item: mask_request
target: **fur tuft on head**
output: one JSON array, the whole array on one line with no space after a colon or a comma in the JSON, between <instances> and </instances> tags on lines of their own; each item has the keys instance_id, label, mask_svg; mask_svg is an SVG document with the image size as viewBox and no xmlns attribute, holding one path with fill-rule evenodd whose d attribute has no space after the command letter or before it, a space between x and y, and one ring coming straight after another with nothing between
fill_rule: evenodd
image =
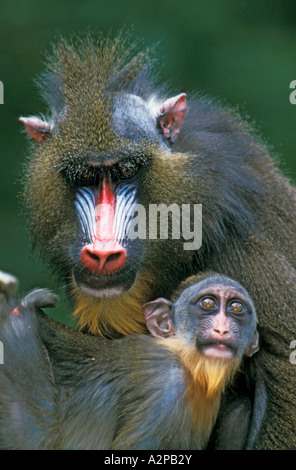
<instances>
[{"instance_id":1,"label":"fur tuft on head","mask_svg":"<svg viewBox=\"0 0 296 470\"><path fill-rule=\"evenodd\" d=\"M73 129L77 131L88 134L89 138L95 133L100 144L110 138L110 123L112 103L116 94L123 91L134 92L133 87L142 91L148 88L147 72L152 61L150 50L138 53L134 56L136 47L131 42L127 34L120 34L114 39L110 36L105 37L89 33L84 36L74 37L69 40L61 38L57 44L53 46L53 54L49 58L46 71L40 79L42 95L49 105L56 124L63 133L63 122L67 116L67 126L64 130L66 135Z\"/></svg>"}]
</instances>

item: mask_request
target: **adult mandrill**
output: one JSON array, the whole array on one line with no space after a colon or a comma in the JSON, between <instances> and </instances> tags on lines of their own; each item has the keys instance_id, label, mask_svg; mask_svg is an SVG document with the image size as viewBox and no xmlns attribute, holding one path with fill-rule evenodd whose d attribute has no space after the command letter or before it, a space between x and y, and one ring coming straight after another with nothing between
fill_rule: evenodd
<instances>
[{"instance_id":1,"label":"adult mandrill","mask_svg":"<svg viewBox=\"0 0 296 470\"><path fill-rule=\"evenodd\" d=\"M216 420L224 390L238 371L244 356L247 360L259 350L256 313L250 296L239 284L223 276L209 276L201 279L194 277L185 282L175 297L174 303L162 298L147 303L143 307L148 327L156 338L146 335L130 335L124 338L111 340L92 337L59 324L36 310L43 306L54 306L57 297L45 290L36 290L25 297L14 309L2 308L0 337L5 347L5 364L0 367L0 448L9 449L184 449L206 449ZM215 448L228 449L243 449L249 446L256 430L258 418L251 415L251 405L240 396L231 401L231 412L219 417L218 432L223 438Z\"/></svg>"},{"instance_id":2,"label":"adult mandrill","mask_svg":"<svg viewBox=\"0 0 296 470\"><path fill-rule=\"evenodd\" d=\"M151 77L151 62L147 53L140 53L132 59L121 36L114 41L88 38L71 42L60 41L39 84L49 105L49 118L28 117L21 119L28 133L35 141L27 173L26 194L34 240L50 263L55 273L59 271L75 304L74 313L80 328L94 334L113 338L135 332L147 332L142 309L143 304L160 296L168 297L186 276L207 270L224 273L244 285L254 300L259 321L262 347L254 359L267 388L268 407L263 426L253 447L263 449L296 448L296 402L294 397L296 374L289 360L289 345L296 337L295 305L296 301L296 254L295 245L296 223L296 191L276 168L266 148L250 134L248 126L227 110L218 108L210 99L189 97L188 111L184 92L172 98L161 89L154 87ZM138 226L138 239L131 207L136 203L150 219L150 211L163 205L172 215L168 221L168 236L158 236L157 229L147 234L143 216ZM198 212L194 213L197 203L202 205L202 246L198 242ZM174 224L179 215L179 236ZM165 224L160 222L160 233Z\"/></svg>"}]
</instances>

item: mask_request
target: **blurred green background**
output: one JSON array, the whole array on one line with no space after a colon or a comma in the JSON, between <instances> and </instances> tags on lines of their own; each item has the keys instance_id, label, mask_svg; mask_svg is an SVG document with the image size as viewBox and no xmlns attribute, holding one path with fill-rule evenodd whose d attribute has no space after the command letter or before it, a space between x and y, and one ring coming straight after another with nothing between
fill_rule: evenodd
<instances>
[{"instance_id":1,"label":"blurred green background","mask_svg":"<svg viewBox=\"0 0 296 470\"><path fill-rule=\"evenodd\" d=\"M19 294L34 287L49 287L62 296L62 303L53 316L61 316L65 324L70 322L70 306L66 304L63 287L57 287L50 273L31 253L25 219L19 202L22 167L28 148L18 117L47 111L38 94L33 80L43 69L44 51L50 49L50 43L60 33L65 35L90 29L107 32L133 27L134 37L142 39L143 46L159 43L158 56L160 81L170 82L174 90L189 92L196 90L217 98L227 105L234 106L256 123L257 128L264 139L272 148L281 168L290 179L296 182L296 105L292 105L289 100L291 80L296 80L296 0L206 0L145 0L68 0L47 2L38 0L0 0L0 79L4 85L4 104L0 104L0 190L1 204L0 269L16 274L20 281Z\"/></svg>"}]
</instances>

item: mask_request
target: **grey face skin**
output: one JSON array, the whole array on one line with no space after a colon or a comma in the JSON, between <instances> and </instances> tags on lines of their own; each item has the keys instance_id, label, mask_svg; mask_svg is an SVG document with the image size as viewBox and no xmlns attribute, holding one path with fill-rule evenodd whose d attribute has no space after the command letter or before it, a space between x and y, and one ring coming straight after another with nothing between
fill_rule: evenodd
<instances>
[{"instance_id":1,"label":"grey face skin","mask_svg":"<svg viewBox=\"0 0 296 470\"><path fill-rule=\"evenodd\" d=\"M257 330L257 318L254 305L249 295L242 286L233 280L226 277L216 275L195 283L184 290L180 296L174 304L164 299L158 299L151 303L150 311L155 313L146 317L147 325L153 335L170 336L174 334L179 334L186 338L189 345L195 343L198 350L206 356L221 359L231 360L236 357L240 358L244 355L250 357L259 350L259 336ZM158 323L162 321L161 330ZM165 335L159 332L166 331ZM149 308L143 307L148 312Z\"/></svg>"},{"instance_id":2,"label":"grey face skin","mask_svg":"<svg viewBox=\"0 0 296 470\"><path fill-rule=\"evenodd\" d=\"M235 356L241 357L244 353L249 356L257 350L258 345L256 339L256 324L252 309L243 295L231 286L226 287L222 285L216 285L208 288L198 293L196 297L192 299L189 306L190 318L191 314L195 316L198 323L198 327L196 335L196 343L198 348L204 355L218 358L231 359Z\"/></svg>"}]
</instances>

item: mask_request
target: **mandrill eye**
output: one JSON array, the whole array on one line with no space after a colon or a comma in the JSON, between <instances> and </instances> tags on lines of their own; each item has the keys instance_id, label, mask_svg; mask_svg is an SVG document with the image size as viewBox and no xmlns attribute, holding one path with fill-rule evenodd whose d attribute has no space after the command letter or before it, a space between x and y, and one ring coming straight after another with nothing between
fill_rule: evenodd
<instances>
[{"instance_id":1,"label":"mandrill eye","mask_svg":"<svg viewBox=\"0 0 296 470\"><path fill-rule=\"evenodd\" d=\"M237 313L241 313L245 311L245 307L244 306L241 302L237 301L232 301L229 306L230 310L233 312Z\"/></svg>"},{"instance_id":2,"label":"mandrill eye","mask_svg":"<svg viewBox=\"0 0 296 470\"><path fill-rule=\"evenodd\" d=\"M213 298L209 297L204 297L204 298L200 300L200 305L205 308L214 308L215 306L215 300Z\"/></svg>"},{"instance_id":3,"label":"mandrill eye","mask_svg":"<svg viewBox=\"0 0 296 470\"><path fill-rule=\"evenodd\" d=\"M83 170L79 176L80 181L83 182L91 182L94 180L95 176L95 169L92 167L86 168L88 169Z\"/></svg>"},{"instance_id":4,"label":"mandrill eye","mask_svg":"<svg viewBox=\"0 0 296 470\"><path fill-rule=\"evenodd\" d=\"M128 161L124 162L120 162L118 165L118 173L121 178L128 178L132 176L137 172L138 168L136 162Z\"/></svg>"}]
</instances>

